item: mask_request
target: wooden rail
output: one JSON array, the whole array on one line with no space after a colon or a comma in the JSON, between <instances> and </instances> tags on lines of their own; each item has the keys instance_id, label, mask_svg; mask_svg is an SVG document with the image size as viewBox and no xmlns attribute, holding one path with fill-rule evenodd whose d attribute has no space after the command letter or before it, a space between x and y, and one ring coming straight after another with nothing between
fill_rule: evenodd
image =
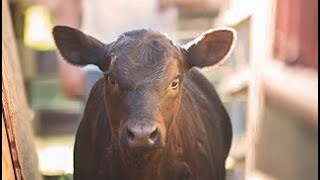
<instances>
[{"instance_id":1,"label":"wooden rail","mask_svg":"<svg viewBox=\"0 0 320 180\"><path fill-rule=\"evenodd\" d=\"M300 68L296 68L284 66L274 61L268 61L270 62L265 64L263 72L263 85L267 98L281 106L296 115L299 116L309 124L317 131L318 121L318 72L311 70Z\"/></svg>"}]
</instances>

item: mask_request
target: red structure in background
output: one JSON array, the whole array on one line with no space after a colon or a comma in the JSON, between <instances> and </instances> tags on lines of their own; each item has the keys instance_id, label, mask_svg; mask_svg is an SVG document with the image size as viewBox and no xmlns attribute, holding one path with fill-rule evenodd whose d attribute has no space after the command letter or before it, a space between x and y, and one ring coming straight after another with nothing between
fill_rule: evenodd
<instances>
[{"instance_id":1,"label":"red structure in background","mask_svg":"<svg viewBox=\"0 0 320 180\"><path fill-rule=\"evenodd\" d=\"M318 0L278 0L276 7L276 28L274 49L274 53L276 59L282 60L289 64L296 65L308 67L318 70Z\"/></svg>"}]
</instances>

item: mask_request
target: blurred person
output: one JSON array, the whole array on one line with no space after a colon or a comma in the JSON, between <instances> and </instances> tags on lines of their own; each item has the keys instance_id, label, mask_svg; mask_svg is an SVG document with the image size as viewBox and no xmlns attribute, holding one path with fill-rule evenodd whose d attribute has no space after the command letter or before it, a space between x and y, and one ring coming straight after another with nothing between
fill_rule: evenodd
<instances>
[{"instance_id":1,"label":"blurred person","mask_svg":"<svg viewBox=\"0 0 320 180\"><path fill-rule=\"evenodd\" d=\"M120 0L116 1L106 0L69 0L67 1L60 1L55 10L55 24L69 26L81 29L84 32L106 43L110 43L114 40L122 33L130 30L144 28L151 28L167 34L174 34L177 22L177 7L195 11L200 11L216 7L215 1L209 0L137 0L133 1L127 0ZM85 101L89 93L91 88L98 79L102 76L102 72L94 65L89 65L85 67L77 67L70 64L63 60L61 56L58 56L59 72L62 89L67 96L75 98L83 98Z\"/></svg>"},{"instance_id":2,"label":"blurred person","mask_svg":"<svg viewBox=\"0 0 320 180\"><path fill-rule=\"evenodd\" d=\"M86 87L86 80L85 73L84 69L74 66L63 60L63 59L57 51L58 68L58 72L60 80L60 84L63 91L67 96L74 98L81 98L84 96ZM48 4L51 2L44 2L52 9L54 18L54 23L60 25L64 25L79 28L81 23L81 19L80 19L82 11L82 0L70 0L66 1L60 0L53 4Z\"/></svg>"}]
</instances>

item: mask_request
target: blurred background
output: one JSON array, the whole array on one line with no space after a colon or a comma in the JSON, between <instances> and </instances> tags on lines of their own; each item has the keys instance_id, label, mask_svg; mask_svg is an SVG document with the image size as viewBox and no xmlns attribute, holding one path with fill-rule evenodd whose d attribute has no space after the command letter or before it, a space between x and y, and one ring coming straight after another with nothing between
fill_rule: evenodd
<instances>
[{"instance_id":1,"label":"blurred background","mask_svg":"<svg viewBox=\"0 0 320 180\"><path fill-rule=\"evenodd\" d=\"M238 37L234 51L226 63L219 67L202 70L203 74L214 84L231 117L234 135L231 151L226 163L227 172L227 180L256 179L286 179L284 180L318 179L318 0L141 0L134 1L126 0L113 1L109 0L3 0L1 3L9 9L3 9L2 13L9 13L14 34L27 102L33 113L31 120L33 139L38 160L37 167L43 179L72 179L73 167L73 148L75 135L90 88L101 75L95 66L88 66L84 68L74 67L63 61L56 50L51 33L54 25L66 25L80 29L106 43L113 41L123 32L138 28L149 27L166 33L178 43L183 44L191 40L210 28L230 26L238 31Z\"/></svg>"}]
</instances>

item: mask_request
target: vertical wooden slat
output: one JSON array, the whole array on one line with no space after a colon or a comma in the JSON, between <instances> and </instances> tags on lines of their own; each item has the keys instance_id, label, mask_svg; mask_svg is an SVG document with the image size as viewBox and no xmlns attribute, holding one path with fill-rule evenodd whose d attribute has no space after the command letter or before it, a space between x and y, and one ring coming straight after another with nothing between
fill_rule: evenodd
<instances>
[{"instance_id":1,"label":"vertical wooden slat","mask_svg":"<svg viewBox=\"0 0 320 180\"><path fill-rule=\"evenodd\" d=\"M7 180L16 180L13 168L12 160L8 142L6 130L4 125L4 121L3 114L2 115L2 179Z\"/></svg>"},{"instance_id":2,"label":"vertical wooden slat","mask_svg":"<svg viewBox=\"0 0 320 180\"><path fill-rule=\"evenodd\" d=\"M13 169L16 179L36 180L41 179L41 177L37 169L37 159L31 125L32 113L27 103L25 89L22 76L21 69L14 37L8 4L8 0L2 0L2 110L3 122L8 138L8 145L12 162ZM2 156L8 156L8 153L4 155Z\"/></svg>"},{"instance_id":3,"label":"vertical wooden slat","mask_svg":"<svg viewBox=\"0 0 320 180\"><path fill-rule=\"evenodd\" d=\"M256 157L256 149L257 141L259 134L259 125L262 115L264 107L264 92L262 84L262 74L263 64L270 58L271 54L271 49L273 33L273 28L272 24L273 16L272 9L274 4L274 0L261 0L253 2L253 11L250 21L251 19L250 56L250 69L252 77L249 85L248 92L248 100L247 123L247 146L248 148L246 156L245 173L245 179L251 179L256 173L255 165Z\"/></svg>"}]
</instances>

